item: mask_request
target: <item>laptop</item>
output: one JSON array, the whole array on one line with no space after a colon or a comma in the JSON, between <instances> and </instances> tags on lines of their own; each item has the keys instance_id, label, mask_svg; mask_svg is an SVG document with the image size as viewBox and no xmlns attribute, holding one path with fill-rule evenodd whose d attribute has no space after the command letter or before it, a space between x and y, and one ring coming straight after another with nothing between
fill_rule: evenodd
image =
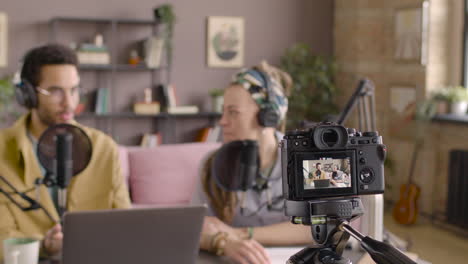
<instances>
[{"instance_id":1,"label":"laptop","mask_svg":"<svg viewBox=\"0 0 468 264\"><path fill-rule=\"evenodd\" d=\"M330 186L330 180L328 179L317 179L319 180L314 180L314 187L317 188L325 188Z\"/></svg>"},{"instance_id":2,"label":"laptop","mask_svg":"<svg viewBox=\"0 0 468 264\"><path fill-rule=\"evenodd\" d=\"M126 209L79 212L72 212L64 214L64 235L62 263L67 264L105 264L110 263L115 264L144 263L195 263L197 259L199 250L199 240L204 216L207 208L203 206L185 206L183 207L160 208Z\"/></svg>"}]
</instances>

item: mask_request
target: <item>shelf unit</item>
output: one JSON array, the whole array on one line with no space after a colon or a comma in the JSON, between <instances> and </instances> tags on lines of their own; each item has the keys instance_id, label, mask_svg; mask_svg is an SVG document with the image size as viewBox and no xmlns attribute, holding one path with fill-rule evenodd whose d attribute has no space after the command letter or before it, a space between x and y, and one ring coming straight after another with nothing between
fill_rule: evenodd
<instances>
[{"instance_id":1,"label":"shelf unit","mask_svg":"<svg viewBox=\"0 0 468 264\"><path fill-rule=\"evenodd\" d=\"M144 88L150 88L154 90L157 85L170 83L170 68L167 64L164 53L160 68L150 68L144 65L130 65L125 63L126 58L124 54L137 46L138 42L152 35L158 34L159 21L151 20L130 19L67 17L54 17L49 22L49 38L51 42L67 44L85 41L98 33L104 35L104 43L107 47L110 54L110 65L102 65L85 64L79 65L83 86L87 87L86 91L91 92L100 87L109 88L109 113L103 114L97 114L93 112L84 112L76 118L81 123L104 131L112 136L119 144L128 145L138 145L142 133L153 133L157 131L162 133L164 143L178 143L194 140L186 136L179 136L178 132L186 130L194 130L208 126L213 126L221 114L218 113L178 114L161 113L154 115L139 115L131 112L131 106L137 99L142 97ZM187 123L192 123L190 128Z\"/></svg>"}]
</instances>

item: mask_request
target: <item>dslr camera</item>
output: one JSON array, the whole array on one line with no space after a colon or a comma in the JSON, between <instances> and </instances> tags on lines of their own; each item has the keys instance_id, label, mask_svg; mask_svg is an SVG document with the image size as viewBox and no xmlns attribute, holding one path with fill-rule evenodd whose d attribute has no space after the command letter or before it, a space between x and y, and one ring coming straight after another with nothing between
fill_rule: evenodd
<instances>
[{"instance_id":1,"label":"dslr camera","mask_svg":"<svg viewBox=\"0 0 468 264\"><path fill-rule=\"evenodd\" d=\"M376 131L364 132L359 132L352 128L348 128L334 123L327 122L318 124L306 130L287 131L281 143L283 190L286 199L292 201L304 201L328 197L339 197L372 194L379 194L384 192L384 162L386 155L386 148L382 142L382 138Z\"/></svg>"}]
</instances>

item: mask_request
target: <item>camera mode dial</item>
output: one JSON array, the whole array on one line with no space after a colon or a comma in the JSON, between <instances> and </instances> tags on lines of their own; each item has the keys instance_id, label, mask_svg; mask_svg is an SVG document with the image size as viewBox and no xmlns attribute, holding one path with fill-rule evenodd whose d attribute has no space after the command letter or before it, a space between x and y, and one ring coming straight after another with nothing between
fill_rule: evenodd
<instances>
[{"instance_id":1,"label":"camera mode dial","mask_svg":"<svg viewBox=\"0 0 468 264\"><path fill-rule=\"evenodd\" d=\"M372 169L367 167L363 169L362 169L359 175L359 178L362 183L369 184L374 180L374 173Z\"/></svg>"}]
</instances>

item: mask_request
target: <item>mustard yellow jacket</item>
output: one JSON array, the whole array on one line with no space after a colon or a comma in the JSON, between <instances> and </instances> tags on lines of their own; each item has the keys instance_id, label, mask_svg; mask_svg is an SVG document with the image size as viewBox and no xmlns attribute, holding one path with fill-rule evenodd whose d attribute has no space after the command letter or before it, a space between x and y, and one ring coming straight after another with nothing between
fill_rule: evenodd
<instances>
[{"instance_id":1,"label":"mustard yellow jacket","mask_svg":"<svg viewBox=\"0 0 468 264\"><path fill-rule=\"evenodd\" d=\"M130 201L127 187L121 175L117 146L111 138L99 131L74 123L83 129L90 138L93 146L92 158L87 168L79 174L73 177L67 189L67 211L92 210L130 207ZM43 177L31 142L27 135L27 125L30 118L30 113L21 118L11 127L0 131L0 174L22 192L32 188L36 179ZM46 233L54 224L42 210L37 210L25 212L18 208L0 192L0 241L10 237L35 237L42 239ZM58 215L48 190L43 184L39 189L40 202L52 215L55 219L59 219ZM0 188L6 191L11 191L6 184L0 181ZM3 247L0 243L0 264L3 257ZM35 190L26 193L31 197L36 198ZM17 201L26 204L19 196L14 195Z\"/></svg>"}]
</instances>

